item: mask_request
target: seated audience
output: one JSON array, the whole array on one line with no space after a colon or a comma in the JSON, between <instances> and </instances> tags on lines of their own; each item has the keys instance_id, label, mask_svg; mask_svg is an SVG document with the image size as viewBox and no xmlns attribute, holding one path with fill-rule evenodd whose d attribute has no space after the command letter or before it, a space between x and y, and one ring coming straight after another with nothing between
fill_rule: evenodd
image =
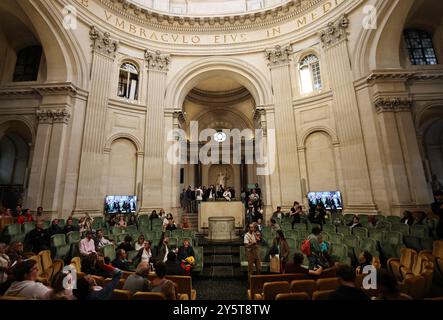
<instances>
[{"instance_id":1,"label":"seated audience","mask_svg":"<svg viewBox=\"0 0 443 320\"><path fill-rule=\"evenodd\" d=\"M144 249L145 243L145 239L144 235L140 235L137 240L137 242L136 242L134 247L136 251L140 251L143 247Z\"/></svg>"},{"instance_id":2,"label":"seated audience","mask_svg":"<svg viewBox=\"0 0 443 320\"><path fill-rule=\"evenodd\" d=\"M358 265L356 269L356 273L359 274L363 274L364 267L371 265L372 265L373 258L372 254L367 251L364 251L359 255L358 260Z\"/></svg>"},{"instance_id":3,"label":"seated audience","mask_svg":"<svg viewBox=\"0 0 443 320\"><path fill-rule=\"evenodd\" d=\"M82 266L81 267L82 272L86 274L100 276L107 278L111 277L114 267L111 266L105 263L104 257L95 253L91 253L91 254L83 258L81 262Z\"/></svg>"},{"instance_id":4,"label":"seated audience","mask_svg":"<svg viewBox=\"0 0 443 320\"><path fill-rule=\"evenodd\" d=\"M49 238L54 235L63 233L63 229L59 226L59 219L54 219L51 224L51 225L47 230L48 236Z\"/></svg>"},{"instance_id":5,"label":"seated audience","mask_svg":"<svg viewBox=\"0 0 443 320\"><path fill-rule=\"evenodd\" d=\"M384 227L383 223L378 219L377 218L377 217L373 215L369 215L368 218L368 222L367 227L370 229L379 229Z\"/></svg>"},{"instance_id":6,"label":"seated audience","mask_svg":"<svg viewBox=\"0 0 443 320\"><path fill-rule=\"evenodd\" d=\"M123 249L119 249L116 254L116 258L113 262L112 260L112 266L121 270L126 271L130 271L130 266L132 262L131 261L127 259L127 255L125 250Z\"/></svg>"},{"instance_id":7,"label":"seated audience","mask_svg":"<svg viewBox=\"0 0 443 320\"><path fill-rule=\"evenodd\" d=\"M11 218L13 217L12 210L10 208L6 208L3 212L3 209L0 214L0 218Z\"/></svg>"},{"instance_id":8,"label":"seated audience","mask_svg":"<svg viewBox=\"0 0 443 320\"><path fill-rule=\"evenodd\" d=\"M159 262L155 264L155 272L156 276L150 283L150 292L156 292L164 294L167 300L176 300L176 290L175 285L172 281L165 279L167 269L163 262Z\"/></svg>"},{"instance_id":9,"label":"seated audience","mask_svg":"<svg viewBox=\"0 0 443 320\"><path fill-rule=\"evenodd\" d=\"M407 210L403 212L403 218L401 219L401 223L409 225L412 225L414 222L414 218L411 211L409 211Z\"/></svg>"},{"instance_id":10,"label":"seated audience","mask_svg":"<svg viewBox=\"0 0 443 320\"><path fill-rule=\"evenodd\" d=\"M14 281L6 292L4 296L11 296L22 297L35 300L49 300L51 297L52 290L41 283L37 282L36 281L38 273L38 269L37 264L35 260L26 260L17 264L13 269Z\"/></svg>"},{"instance_id":11,"label":"seated audience","mask_svg":"<svg viewBox=\"0 0 443 320\"><path fill-rule=\"evenodd\" d=\"M27 209L22 212L21 213L18 218L17 221L18 224L23 224L27 222L33 222L33 217L32 217L30 209Z\"/></svg>"},{"instance_id":12,"label":"seated audience","mask_svg":"<svg viewBox=\"0 0 443 320\"><path fill-rule=\"evenodd\" d=\"M11 266L11 262L9 257L6 253L7 245L4 243L0 243L0 284L5 283L8 279L8 275L9 267Z\"/></svg>"},{"instance_id":13,"label":"seated audience","mask_svg":"<svg viewBox=\"0 0 443 320\"><path fill-rule=\"evenodd\" d=\"M104 237L102 229L98 229L96 232L96 236L95 243L96 251L98 251L104 247L104 246L114 243Z\"/></svg>"},{"instance_id":14,"label":"seated audience","mask_svg":"<svg viewBox=\"0 0 443 320\"><path fill-rule=\"evenodd\" d=\"M80 241L79 246L79 250L81 255L85 257L91 254L96 254L95 245L95 243L93 239L93 235L92 231L87 231L86 233L86 237Z\"/></svg>"},{"instance_id":15,"label":"seated audience","mask_svg":"<svg viewBox=\"0 0 443 320\"><path fill-rule=\"evenodd\" d=\"M314 270L311 270L306 266L301 265L303 264L304 257L302 253L295 253L293 257L293 261L286 264L285 272L286 274L291 273L297 273L309 275L320 276L323 271L323 267L320 267Z\"/></svg>"},{"instance_id":16,"label":"seated audience","mask_svg":"<svg viewBox=\"0 0 443 320\"><path fill-rule=\"evenodd\" d=\"M169 238L167 237L163 237L165 238L161 239L158 248L157 257L157 261L162 262L166 262L167 258L167 254L171 251L169 247Z\"/></svg>"},{"instance_id":17,"label":"seated audience","mask_svg":"<svg viewBox=\"0 0 443 320\"><path fill-rule=\"evenodd\" d=\"M185 275L185 270L181 267L180 262L177 258L177 255L172 251L168 253L167 257L167 261L165 262L166 270L166 274L169 275L181 275L179 276Z\"/></svg>"},{"instance_id":18,"label":"seated audience","mask_svg":"<svg viewBox=\"0 0 443 320\"><path fill-rule=\"evenodd\" d=\"M259 218L258 220L257 218L256 226L256 230L260 232L261 234L263 231L264 227L263 222L261 218Z\"/></svg>"},{"instance_id":19,"label":"seated audience","mask_svg":"<svg viewBox=\"0 0 443 320\"><path fill-rule=\"evenodd\" d=\"M167 223L164 230L173 231L177 229L177 227L174 221L172 214L168 214L166 219L164 220L167 220Z\"/></svg>"},{"instance_id":20,"label":"seated audience","mask_svg":"<svg viewBox=\"0 0 443 320\"><path fill-rule=\"evenodd\" d=\"M136 250L132 244L133 239L130 235L126 236L125 235L124 242L119 245L118 244L117 250L122 249L126 251L127 252Z\"/></svg>"},{"instance_id":21,"label":"seated audience","mask_svg":"<svg viewBox=\"0 0 443 320\"><path fill-rule=\"evenodd\" d=\"M353 218L353 220L349 223L346 225L349 226L351 230L356 227L363 227L361 223L360 222L359 217L356 215L354 215Z\"/></svg>"},{"instance_id":22,"label":"seated audience","mask_svg":"<svg viewBox=\"0 0 443 320\"><path fill-rule=\"evenodd\" d=\"M159 218L159 215L158 215L156 210L153 210L149 217L150 221L151 220Z\"/></svg>"},{"instance_id":23,"label":"seated audience","mask_svg":"<svg viewBox=\"0 0 443 320\"><path fill-rule=\"evenodd\" d=\"M180 247L178 251L178 259L183 262L189 257L195 257L195 253L192 246L191 245L189 240L184 240L183 242L183 246Z\"/></svg>"},{"instance_id":24,"label":"seated audience","mask_svg":"<svg viewBox=\"0 0 443 320\"><path fill-rule=\"evenodd\" d=\"M66 283L66 277L69 277L69 274L65 274L64 272L60 271L54 276L51 282L51 286L53 290L51 294L51 300L74 300L75 298L73 294L73 288L72 277L69 281L68 279L68 285L72 286L70 287L72 288L65 288Z\"/></svg>"},{"instance_id":25,"label":"seated audience","mask_svg":"<svg viewBox=\"0 0 443 320\"><path fill-rule=\"evenodd\" d=\"M50 249L50 240L48 232L44 229L44 221L40 220L36 222L35 229L32 230L26 235L25 242L31 249L32 247L32 252L36 253L37 254L42 251Z\"/></svg>"},{"instance_id":26,"label":"seated audience","mask_svg":"<svg viewBox=\"0 0 443 320\"><path fill-rule=\"evenodd\" d=\"M355 281L356 279L356 275L355 271L351 266L345 265L339 265L337 271L337 275L340 281L340 286L333 292L329 295L329 300L360 300L364 301L369 300L369 297L364 293L362 289L356 287Z\"/></svg>"},{"instance_id":27,"label":"seated audience","mask_svg":"<svg viewBox=\"0 0 443 320\"><path fill-rule=\"evenodd\" d=\"M151 263L153 263L153 258L152 249L151 251L152 244L150 240L148 240L144 242L144 245L142 249L140 249L138 254L136 258L136 262L138 260L142 262Z\"/></svg>"},{"instance_id":28,"label":"seated audience","mask_svg":"<svg viewBox=\"0 0 443 320\"><path fill-rule=\"evenodd\" d=\"M377 288L378 294L374 300L412 300L412 298L404 294L401 294L400 290L399 290L397 281L394 276L389 273L388 271L384 270L380 270L377 274Z\"/></svg>"},{"instance_id":29,"label":"seated audience","mask_svg":"<svg viewBox=\"0 0 443 320\"><path fill-rule=\"evenodd\" d=\"M75 226L74 226L72 217L69 217L66 221L65 227L63 229L63 233L66 234L73 231L79 231L79 228Z\"/></svg>"},{"instance_id":30,"label":"seated audience","mask_svg":"<svg viewBox=\"0 0 443 320\"><path fill-rule=\"evenodd\" d=\"M280 226L275 219L271 219L270 221L271 225L271 229L274 233L278 231L279 230L281 230L281 227Z\"/></svg>"},{"instance_id":31,"label":"seated audience","mask_svg":"<svg viewBox=\"0 0 443 320\"><path fill-rule=\"evenodd\" d=\"M141 262L137 267L135 273L130 275L126 280L123 287L123 290L127 290L131 292L131 294L135 294L137 292L148 292L150 284L148 278L150 271L150 267L148 262Z\"/></svg>"},{"instance_id":32,"label":"seated audience","mask_svg":"<svg viewBox=\"0 0 443 320\"><path fill-rule=\"evenodd\" d=\"M86 213L85 212L85 216L80 219L79 222L80 232L82 233L86 231L92 231L92 226L93 218L88 215L90 214Z\"/></svg>"},{"instance_id":33,"label":"seated audience","mask_svg":"<svg viewBox=\"0 0 443 320\"><path fill-rule=\"evenodd\" d=\"M184 217L182 222L181 229L183 230L187 230L191 229L191 223L190 225L189 221L187 217Z\"/></svg>"},{"instance_id":34,"label":"seated audience","mask_svg":"<svg viewBox=\"0 0 443 320\"><path fill-rule=\"evenodd\" d=\"M23 254L24 250L24 247L22 242L17 241L15 242L11 242L6 251L6 253L9 258L11 265L12 265L17 262L22 262L20 261L24 260Z\"/></svg>"},{"instance_id":35,"label":"seated audience","mask_svg":"<svg viewBox=\"0 0 443 320\"><path fill-rule=\"evenodd\" d=\"M117 288L120 279L122 275L121 271L117 269L113 269L113 274L112 281L103 288L98 286L93 278L88 276L78 279L77 284L77 288L73 290L75 296L79 301L92 300L110 300L112 296L113 290Z\"/></svg>"},{"instance_id":36,"label":"seated audience","mask_svg":"<svg viewBox=\"0 0 443 320\"><path fill-rule=\"evenodd\" d=\"M124 215L120 215L119 220L117 224L118 227L123 228L127 227L127 223L126 222L125 217Z\"/></svg>"}]
</instances>

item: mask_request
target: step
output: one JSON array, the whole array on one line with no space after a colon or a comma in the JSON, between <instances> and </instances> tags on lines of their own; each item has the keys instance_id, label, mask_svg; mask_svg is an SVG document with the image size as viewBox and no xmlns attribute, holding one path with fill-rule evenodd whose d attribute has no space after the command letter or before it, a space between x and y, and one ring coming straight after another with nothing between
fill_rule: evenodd
<instances>
[{"instance_id":1,"label":"step","mask_svg":"<svg viewBox=\"0 0 443 320\"><path fill-rule=\"evenodd\" d=\"M240 268L241 267L233 266L206 266L201 276L203 278L244 278L244 275Z\"/></svg>"}]
</instances>

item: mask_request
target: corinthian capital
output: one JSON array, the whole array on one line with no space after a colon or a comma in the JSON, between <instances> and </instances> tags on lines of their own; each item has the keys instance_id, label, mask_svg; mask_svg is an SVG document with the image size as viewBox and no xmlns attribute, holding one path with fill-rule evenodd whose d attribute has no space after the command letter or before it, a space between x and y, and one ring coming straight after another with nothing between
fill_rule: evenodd
<instances>
[{"instance_id":1,"label":"corinthian capital","mask_svg":"<svg viewBox=\"0 0 443 320\"><path fill-rule=\"evenodd\" d=\"M374 102L376 109L377 113L386 112L393 112L410 111L412 106L412 100L408 98L388 97L378 97Z\"/></svg>"},{"instance_id":2,"label":"corinthian capital","mask_svg":"<svg viewBox=\"0 0 443 320\"><path fill-rule=\"evenodd\" d=\"M166 54L162 54L159 50L154 51L146 50L145 53L145 59L148 63L148 68L153 70L162 71L168 71L168 67L170 63L171 60L170 55Z\"/></svg>"},{"instance_id":3,"label":"corinthian capital","mask_svg":"<svg viewBox=\"0 0 443 320\"><path fill-rule=\"evenodd\" d=\"M38 120L40 124L44 124L61 123L68 124L71 117L71 113L66 109L46 109L44 110L37 110L36 115Z\"/></svg>"},{"instance_id":4,"label":"corinthian capital","mask_svg":"<svg viewBox=\"0 0 443 320\"><path fill-rule=\"evenodd\" d=\"M338 20L333 22L329 22L326 28L320 31L320 39L322 43L324 48L328 48L342 41L347 39L348 34L347 29L349 25L349 20L346 15L342 15Z\"/></svg>"},{"instance_id":5,"label":"corinthian capital","mask_svg":"<svg viewBox=\"0 0 443 320\"><path fill-rule=\"evenodd\" d=\"M278 45L271 49L266 49L265 52L265 56L268 60L270 66L274 66L288 63L290 59L290 55L291 55L293 51L291 46L289 45L283 47L279 45Z\"/></svg>"},{"instance_id":6,"label":"corinthian capital","mask_svg":"<svg viewBox=\"0 0 443 320\"><path fill-rule=\"evenodd\" d=\"M110 57L114 57L117 51L119 43L111 38L110 33L106 32L102 32L98 30L95 26L92 26L89 34L92 42L91 46L94 51L101 53Z\"/></svg>"}]
</instances>

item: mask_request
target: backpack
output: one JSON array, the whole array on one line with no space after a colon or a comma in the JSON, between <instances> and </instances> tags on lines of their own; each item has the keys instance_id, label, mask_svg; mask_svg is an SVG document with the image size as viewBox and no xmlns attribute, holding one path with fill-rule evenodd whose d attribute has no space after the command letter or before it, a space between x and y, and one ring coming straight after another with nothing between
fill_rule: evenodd
<instances>
[{"instance_id":1,"label":"backpack","mask_svg":"<svg viewBox=\"0 0 443 320\"><path fill-rule=\"evenodd\" d=\"M307 256L310 256L311 254L311 246L310 241L306 239L306 240L303 241L301 247L301 252Z\"/></svg>"}]
</instances>

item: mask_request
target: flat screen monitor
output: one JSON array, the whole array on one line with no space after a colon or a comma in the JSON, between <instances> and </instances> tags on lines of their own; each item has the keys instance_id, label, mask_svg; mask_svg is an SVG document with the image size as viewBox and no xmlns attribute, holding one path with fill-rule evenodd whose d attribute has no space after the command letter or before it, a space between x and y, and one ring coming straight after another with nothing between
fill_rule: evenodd
<instances>
[{"instance_id":1,"label":"flat screen monitor","mask_svg":"<svg viewBox=\"0 0 443 320\"><path fill-rule=\"evenodd\" d=\"M105 200L105 213L110 214L128 214L137 212L137 196L107 196Z\"/></svg>"},{"instance_id":2,"label":"flat screen monitor","mask_svg":"<svg viewBox=\"0 0 443 320\"><path fill-rule=\"evenodd\" d=\"M315 207L320 202L324 204L326 210L342 210L343 208L343 204L341 194L341 192L337 191L323 191L321 192L309 192L308 195L308 202L310 207Z\"/></svg>"}]
</instances>

